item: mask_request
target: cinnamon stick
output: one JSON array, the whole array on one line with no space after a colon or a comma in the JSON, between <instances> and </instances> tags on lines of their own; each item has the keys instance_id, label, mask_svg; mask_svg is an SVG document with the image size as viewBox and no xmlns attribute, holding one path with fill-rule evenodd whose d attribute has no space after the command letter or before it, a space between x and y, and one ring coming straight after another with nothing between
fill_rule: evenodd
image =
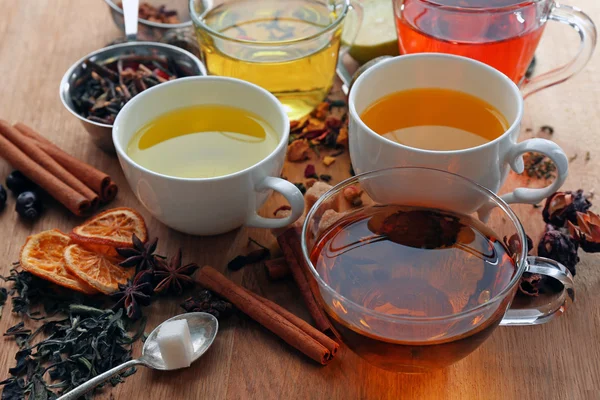
<instances>
[{"instance_id":1,"label":"cinnamon stick","mask_svg":"<svg viewBox=\"0 0 600 400\"><path fill-rule=\"evenodd\" d=\"M33 140L23 135L4 120L0 120L0 134L18 147L23 152L30 157L34 161L65 183L81 194L89 200L91 209L97 207L99 200L98 196L94 192L42 150L36 146Z\"/></svg>"},{"instance_id":2,"label":"cinnamon stick","mask_svg":"<svg viewBox=\"0 0 600 400\"><path fill-rule=\"evenodd\" d=\"M87 214L90 210L90 201L81 194L63 182L37 163L4 136L0 134L0 156L47 192L54 198L62 204L73 213L80 216Z\"/></svg>"},{"instance_id":3,"label":"cinnamon stick","mask_svg":"<svg viewBox=\"0 0 600 400\"><path fill-rule=\"evenodd\" d=\"M13 126L24 135L35 141L35 144L62 166L70 172L99 196L102 202L109 202L115 198L118 192L118 187L111 179L109 175L74 157L65 152L46 138L27 125L19 122Z\"/></svg>"},{"instance_id":4,"label":"cinnamon stick","mask_svg":"<svg viewBox=\"0 0 600 400\"><path fill-rule=\"evenodd\" d=\"M328 334L332 334L331 325L315 298L311 291L308 279L306 275L308 272L308 266L304 260L301 249L299 232L294 228L290 228L282 234L277 237L277 239L293 277L299 289L306 306L318 329Z\"/></svg>"},{"instance_id":5,"label":"cinnamon stick","mask_svg":"<svg viewBox=\"0 0 600 400\"><path fill-rule=\"evenodd\" d=\"M278 336L283 340L320 364L325 365L332 359L331 351L286 318L261 301L257 300L255 296L250 295L248 291L232 282L212 267L208 266L204 266L198 272L196 276L197 282L202 286L216 293L225 298L247 315Z\"/></svg>"},{"instance_id":6,"label":"cinnamon stick","mask_svg":"<svg viewBox=\"0 0 600 400\"><path fill-rule=\"evenodd\" d=\"M272 280L279 280L291 275L291 271L284 257L279 257L281 258L272 259L265 261L265 266L267 273L268 277Z\"/></svg>"},{"instance_id":7,"label":"cinnamon stick","mask_svg":"<svg viewBox=\"0 0 600 400\"><path fill-rule=\"evenodd\" d=\"M333 358L339 349L339 344L331 338L315 328L299 317L277 304L246 289L249 294L271 308L298 327L303 331L323 345L330 351Z\"/></svg>"}]
</instances>

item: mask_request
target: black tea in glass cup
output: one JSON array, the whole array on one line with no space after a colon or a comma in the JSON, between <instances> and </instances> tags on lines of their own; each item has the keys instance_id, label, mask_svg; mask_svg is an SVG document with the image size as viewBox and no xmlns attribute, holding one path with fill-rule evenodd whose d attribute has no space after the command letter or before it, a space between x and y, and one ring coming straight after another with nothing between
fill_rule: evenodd
<instances>
[{"instance_id":1,"label":"black tea in glass cup","mask_svg":"<svg viewBox=\"0 0 600 400\"><path fill-rule=\"evenodd\" d=\"M393 168L360 175L338 185L319 200L308 214L302 237L304 252L314 277L312 287L325 309L342 341L353 351L371 363L384 369L403 372L425 372L452 364L470 354L501 324L525 325L543 323L562 311L573 298L572 278L564 266L550 260L527 256L526 239L520 223L510 208L493 193L462 177L437 170L422 168ZM558 292L544 304L516 309L510 308L521 276L525 271L552 276L562 283ZM336 211L325 209L351 184L363 190L363 206ZM477 210L468 210L463 202L452 201L453 192L473 197L473 204L479 205ZM428 190L421 190L415 181L427 186Z\"/></svg>"}]
</instances>

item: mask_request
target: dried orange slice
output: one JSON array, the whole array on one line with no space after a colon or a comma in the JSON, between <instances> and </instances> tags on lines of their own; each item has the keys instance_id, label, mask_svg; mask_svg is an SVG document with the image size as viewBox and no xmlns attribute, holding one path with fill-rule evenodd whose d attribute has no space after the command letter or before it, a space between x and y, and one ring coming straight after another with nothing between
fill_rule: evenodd
<instances>
[{"instance_id":1,"label":"dried orange slice","mask_svg":"<svg viewBox=\"0 0 600 400\"><path fill-rule=\"evenodd\" d=\"M147 231L145 222L142 216L136 211L130 208L121 207L123 208L116 208L105 211L91 218L82 224L74 228L70 236L74 242L83 244L116 247L133 247L132 236L134 233L143 242L147 242Z\"/></svg>"},{"instance_id":2,"label":"dried orange slice","mask_svg":"<svg viewBox=\"0 0 600 400\"><path fill-rule=\"evenodd\" d=\"M68 245L64 250L64 257L67 270L97 290L105 294L109 294L118 290L118 285L126 283L128 279L132 278L135 272L135 268L125 268L118 266L119 260L115 258L91 251L77 244Z\"/></svg>"},{"instance_id":3,"label":"dried orange slice","mask_svg":"<svg viewBox=\"0 0 600 400\"><path fill-rule=\"evenodd\" d=\"M23 269L43 279L67 288L88 294L96 294L96 290L69 272L65 266L65 261L63 256L64 250L69 244L70 240L69 236L55 229L41 232L28 237L21 251L20 258L20 264Z\"/></svg>"}]
</instances>

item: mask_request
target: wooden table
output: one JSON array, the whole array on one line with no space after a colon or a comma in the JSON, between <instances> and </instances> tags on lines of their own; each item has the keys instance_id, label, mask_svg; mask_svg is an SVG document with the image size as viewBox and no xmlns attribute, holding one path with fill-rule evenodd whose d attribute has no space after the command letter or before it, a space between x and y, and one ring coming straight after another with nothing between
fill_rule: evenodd
<instances>
[{"instance_id":1,"label":"wooden table","mask_svg":"<svg viewBox=\"0 0 600 400\"><path fill-rule=\"evenodd\" d=\"M499 328L479 350L454 366L428 375L400 375L376 369L348 351L344 351L328 367L320 367L247 318L235 317L224 322L213 347L194 367L178 372L162 373L141 369L123 384L101 396L128 399L246 399L390 399L407 398L440 399L600 399L600 271L597 256L582 253L576 279L577 301L564 316L545 325L533 327ZM183 235L168 229L145 212L128 187L116 159L98 150L92 143L78 121L63 108L58 96L58 86L63 73L76 60L119 36L106 6L101 0L0 0L0 117L12 122L22 121L34 126L70 153L110 173L120 185L121 191L114 205L137 207L147 219L151 235L160 237L159 252L173 254L178 247L184 248L184 259L224 269L226 262L243 252L249 236L263 242L274 242L269 232L251 229L241 229L218 237L200 238ZM600 51L595 56L584 72L568 82L535 95L527 100L522 138L533 136L542 124L555 127L554 138L571 156L579 155L571 164L572 170L565 189L599 189L600 143L599 135ZM27 235L52 228L68 231L79 221L58 206L51 209L36 223L27 225L19 221L11 198L6 210L0 214L1 253L4 260L0 273L7 273ZM270 283L261 267L227 274L231 279L263 294L301 316L308 318L292 282ZM538 70L547 69L574 53L575 36L562 27L549 26L538 53ZM150 316L148 330L180 311L178 300L160 300L145 312ZM516 209L530 236L537 240L543 228L539 209L523 206ZM14 361L15 345L11 340L0 339L0 380ZM328 169L318 164L318 173L333 173L337 181L347 177L347 164L340 160ZM600 1L581 0L575 3L600 22ZM0 325L2 333L16 322L6 306ZM286 175L292 180L301 176L301 168L286 165ZM263 210L269 214L281 204L281 199L271 199ZM0 161L0 176L3 180L12 168ZM591 161L585 162L586 150L591 152ZM511 178L507 188L517 180Z\"/></svg>"}]
</instances>

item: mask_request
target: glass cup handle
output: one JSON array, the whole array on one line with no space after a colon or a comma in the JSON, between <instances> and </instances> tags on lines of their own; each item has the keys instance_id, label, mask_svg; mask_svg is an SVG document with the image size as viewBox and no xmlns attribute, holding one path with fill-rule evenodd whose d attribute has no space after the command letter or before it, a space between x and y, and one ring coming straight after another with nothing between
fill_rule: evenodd
<instances>
[{"instance_id":1,"label":"glass cup handle","mask_svg":"<svg viewBox=\"0 0 600 400\"><path fill-rule=\"evenodd\" d=\"M356 0L344 0L348 2L349 12L345 19L352 18L350 13L354 13L354 15L357 20L353 27L355 32L352 32L352 40L348 43L342 44L338 56L336 68L336 72L342 83L342 90L346 96L348 95L350 86L352 81L352 75L344 64L344 56L348 53L349 49L355 41L363 21L363 6ZM344 30L346 29L347 25L345 20L344 26Z\"/></svg>"},{"instance_id":2,"label":"glass cup handle","mask_svg":"<svg viewBox=\"0 0 600 400\"><path fill-rule=\"evenodd\" d=\"M541 308L513 309L508 309L500 324L502 326L510 326L537 325L546 323L563 313L575 299L575 293L573 277L567 268L561 264L553 260L541 257L529 256L527 258L528 267L526 272L543 275L557 280L563 285L563 289L560 295L550 303Z\"/></svg>"},{"instance_id":3,"label":"glass cup handle","mask_svg":"<svg viewBox=\"0 0 600 400\"><path fill-rule=\"evenodd\" d=\"M566 5L556 3L547 19L568 25L577 31L580 37L580 47L578 53L572 61L560 67L528 80L525 80L521 90L524 98L543 89L565 81L582 70L591 58L597 42L597 31L594 23L588 15L578 8Z\"/></svg>"},{"instance_id":4,"label":"glass cup handle","mask_svg":"<svg viewBox=\"0 0 600 400\"><path fill-rule=\"evenodd\" d=\"M536 138L532 138L514 145L512 149L507 154L505 159L516 173L521 174L524 170L524 164L522 155L529 152L534 152L541 153L549 157L556 166L557 175L553 182L548 186L540 189L522 188L517 188L512 192L502 195L501 198L508 203L516 203L537 204L557 191L562 186L568 175L569 162L567 157L563 150L555 143L546 139Z\"/></svg>"},{"instance_id":5,"label":"glass cup handle","mask_svg":"<svg viewBox=\"0 0 600 400\"><path fill-rule=\"evenodd\" d=\"M273 177L267 177L257 185L254 190L258 191L273 190L283 195L290 205L291 209L291 215L283 218L267 218L259 216L254 209L246 221L246 225L253 227L265 228L269 229L282 228L293 223L303 214L305 206L304 197L300 191L295 185L284 179Z\"/></svg>"}]
</instances>

